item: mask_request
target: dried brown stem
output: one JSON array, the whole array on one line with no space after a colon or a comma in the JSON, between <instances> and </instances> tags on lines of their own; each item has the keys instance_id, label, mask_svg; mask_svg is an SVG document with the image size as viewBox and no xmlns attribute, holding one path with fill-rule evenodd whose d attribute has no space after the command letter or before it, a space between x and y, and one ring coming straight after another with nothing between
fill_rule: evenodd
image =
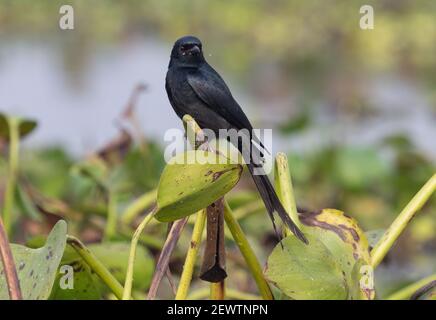
<instances>
[{"instance_id":1,"label":"dried brown stem","mask_svg":"<svg viewBox=\"0 0 436 320\"><path fill-rule=\"evenodd\" d=\"M147 300L151 300L155 299L157 292L158 288L163 277L166 273L171 255L180 236L181 232L186 224L189 217L185 217L173 223L170 231L163 247L157 263L155 273L154 273L150 288L148 293Z\"/></svg>"},{"instance_id":2,"label":"dried brown stem","mask_svg":"<svg viewBox=\"0 0 436 320\"><path fill-rule=\"evenodd\" d=\"M0 217L0 255L3 265L6 281L8 288L9 296L11 300L22 300L22 296L18 277L12 253L4 227L2 219Z\"/></svg>"},{"instance_id":3,"label":"dried brown stem","mask_svg":"<svg viewBox=\"0 0 436 320\"><path fill-rule=\"evenodd\" d=\"M227 276L225 269L225 255L224 232L224 200L221 198L211 205L207 207L207 237L203 261L200 273L200 279L210 282L215 283L223 281Z\"/></svg>"}]
</instances>

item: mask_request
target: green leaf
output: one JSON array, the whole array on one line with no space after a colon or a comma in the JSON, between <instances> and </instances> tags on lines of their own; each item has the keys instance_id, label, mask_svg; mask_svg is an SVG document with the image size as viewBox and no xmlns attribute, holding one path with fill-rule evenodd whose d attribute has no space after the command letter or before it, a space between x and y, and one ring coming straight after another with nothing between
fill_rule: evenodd
<instances>
[{"instance_id":1,"label":"green leaf","mask_svg":"<svg viewBox=\"0 0 436 320\"><path fill-rule=\"evenodd\" d=\"M67 246L60 266L69 265L74 269L73 289L62 289L59 284L63 274L59 274L52 292L50 299L55 300L91 300L100 299L104 293L109 291L108 289L95 273L91 270L85 261L71 248ZM127 267L130 243L124 242L112 242L108 243L92 244L87 246L92 252L108 269L121 283L124 283ZM137 250L134 268L134 288L137 290L146 290L150 283L154 270L154 260L147 250L140 245Z\"/></svg>"},{"instance_id":2,"label":"green leaf","mask_svg":"<svg viewBox=\"0 0 436 320\"><path fill-rule=\"evenodd\" d=\"M242 166L238 164L232 164L225 158L212 152L198 151L189 151L175 156L165 168L161 177L158 188L157 202L158 210L155 216L157 220L164 222L168 222L176 220L194 213L201 209L206 207L223 196L233 188L239 180L242 172Z\"/></svg>"},{"instance_id":3,"label":"green leaf","mask_svg":"<svg viewBox=\"0 0 436 320\"><path fill-rule=\"evenodd\" d=\"M362 259L359 259L355 264L351 272L351 281L352 285L350 288L349 299L358 300L373 300L375 297L374 274L373 267L369 263L369 262Z\"/></svg>"},{"instance_id":4,"label":"green leaf","mask_svg":"<svg viewBox=\"0 0 436 320\"><path fill-rule=\"evenodd\" d=\"M92 272L90 268L76 252L76 251L68 245L65 249L58 271L58 274L56 279L49 299L52 300L95 300L101 298L101 291L98 277ZM62 272L63 266L71 266L73 273L73 280L66 280L62 278L66 276L66 271ZM66 281L72 281L72 288L62 287L61 284Z\"/></svg>"},{"instance_id":5,"label":"green leaf","mask_svg":"<svg viewBox=\"0 0 436 320\"><path fill-rule=\"evenodd\" d=\"M282 133L287 134L295 133L300 132L307 128L311 123L311 118L310 114L307 111L300 114L295 117L290 118L288 121L280 126L279 129Z\"/></svg>"},{"instance_id":6,"label":"green leaf","mask_svg":"<svg viewBox=\"0 0 436 320\"><path fill-rule=\"evenodd\" d=\"M21 212L30 218L36 221L41 222L42 220L42 216L36 206L30 198L26 191L19 185L17 185L16 190L16 203L19 208L20 208Z\"/></svg>"},{"instance_id":7,"label":"green leaf","mask_svg":"<svg viewBox=\"0 0 436 320\"><path fill-rule=\"evenodd\" d=\"M325 209L320 212L306 213L300 217L301 221L305 226L304 230L305 234L310 236L309 244L301 254L302 258L290 257L282 257L282 261L273 258L272 254L268 260L269 269L274 268L276 273L267 275L284 293L295 299L374 299L374 288L360 287L362 276L372 276L361 272L372 272L368 270L370 259L368 241L354 219L335 209ZM294 252L302 245L292 242L280 252L274 254L287 256L291 250L294 255L300 252ZM289 272L291 266L297 270L293 274ZM296 244L297 249L288 247ZM315 287L320 285L321 291ZM324 272L330 268L330 273ZM317 286L311 286L316 282ZM281 247L278 246L275 251ZM286 279L279 278L286 277Z\"/></svg>"},{"instance_id":8,"label":"green leaf","mask_svg":"<svg viewBox=\"0 0 436 320\"><path fill-rule=\"evenodd\" d=\"M360 283L354 275L354 270L356 263L370 265L370 257L368 241L364 233L353 218L346 215L341 211L334 209L325 209L320 212L315 213L305 214L301 217L301 221L308 227L310 232L326 245L339 264L346 280L349 290L348 299L359 299L367 297L373 298L373 291L369 297L367 290L363 291L359 288Z\"/></svg>"},{"instance_id":9,"label":"green leaf","mask_svg":"<svg viewBox=\"0 0 436 320\"><path fill-rule=\"evenodd\" d=\"M29 151L26 152L25 156L20 158L20 166L22 174L28 178L34 188L47 197L62 198L69 192L70 188L70 177L69 170L73 163L73 161L61 147L51 147Z\"/></svg>"},{"instance_id":10,"label":"green leaf","mask_svg":"<svg viewBox=\"0 0 436 320\"><path fill-rule=\"evenodd\" d=\"M88 247L95 255L108 269L115 277L119 282L124 283L127 270L130 246L130 243L126 242L110 242L106 243L88 245ZM154 271L154 260L150 253L142 246L138 246L137 249L133 275L134 281L134 288L140 290L144 290L148 288Z\"/></svg>"},{"instance_id":11,"label":"green leaf","mask_svg":"<svg viewBox=\"0 0 436 320\"><path fill-rule=\"evenodd\" d=\"M22 138L26 136L32 132L37 126L37 122L33 120L29 119L14 118L18 121L19 136ZM9 123L10 119L13 119L13 117L10 117L4 114L0 113L0 138L9 139L10 126Z\"/></svg>"},{"instance_id":12,"label":"green leaf","mask_svg":"<svg viewBox=\"0 0 436 320\"><path fill-rule=\"evenodd\" d=\"M341 183L348 188L357 189L369 186L379 181L388 175L389 171L389 167L385 161L379 155L376 150L361 148L346 148L338 151L337 158L335 162L335 172L340 183Z\"/></svg>"},{"instance_id":13,"label":"green leaf","mask_svg":"<svg viewBox=\"0 0 436 320\"><path fill-rule=\"evenodd\" d=\"M93 157L75 165L71 169L71 173L78 176L82 177L92 182L96 186L104 190L108 189L107 180L110 173L109 169L103 160L97 157Z\"/></svg>"},{"instance_id":14,"label":"green leaf","mask_svg":"<svg viewBox=\"0 0 436 320\"><path fill-rule=\"evenodd\" d=\"M20 245L12 244L11 247L19 278L23 299L32 300L43 300L48 298L52 289L57 272L65 247L67 226L65 221L59 221L54 227L48 237L44 246L37 249L31 249ZM3 267L0 265L0 300L9 299L5 277L3 273Z\"/></svg>"},{"instance_id":15,"label":"green leaf","mask_svg":"<svg viewBox=\"0 0 436 320\"><path fill-rule=\"evenodd\" d=\"M93 275L90 268L81 260L77 260L70 263L67 265L72 267L73 273L73 279L67 281L72 281L73 288L61 288L62 278L66 276L65 274L59 273L57 277L50 296L49 300L96 300L101 298L101 292L99 286L98 280L95 275ZM60 267L64 266L64 264Z\"/></svg>"},{"instance_id":16,"label":"green leaf","mask_svg":"<svg viewBox=\"0 0 436 320\"><path fill-rule=\"evenodd\" d=\"M346 299L347 295L347 288L344 277L341 272L340 266L336 261L333 255L324 244L313 235L306 234L310 244L306 245L292 235L282 240L281 245L277 245L268 259L268 263L265 272L267 279L275 284L282 291L291 298L305 300Z\"/></svg>"},{"instance_id":17,"label":"green leaf","mask_svg":"<svg viewBox=\"0 0 436 320\"><path fill-rule=\"evenodd\" d=\"M301 215L301 220L305 225L310 227L309 230L320 240L327 246L341 264L343 270L350 274L355 263L360 259L368 262L370 261L368 241L364 233L357 224L354 219L346 215L341 211L334 209L324 209L320 212L305 214Z\"/></svg>"}]
</instances>

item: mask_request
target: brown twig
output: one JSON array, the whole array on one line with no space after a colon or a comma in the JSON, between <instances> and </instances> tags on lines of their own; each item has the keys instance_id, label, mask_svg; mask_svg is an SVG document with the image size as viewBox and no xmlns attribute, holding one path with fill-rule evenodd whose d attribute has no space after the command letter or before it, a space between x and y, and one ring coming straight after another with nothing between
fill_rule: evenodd
<instances>
[{"instance_id":1,"label":"brown twig","mask_svg":"<svg viewBox=\"0 0 436 320\"><path fill-rule=\"evenodd\" d=\"M166 272L166 277L174 295L174 297L177 293L177 288L175 284L174 278L170 269L168 265Z\"/></svg>"},{"instance_id":2,"label":"brown twig","mask_svg":"<svg viewBox=\"0 0 436 320\"><path fill-rule=\"evenodd\" d=\"M9 296L11 300L22 300L22 296L17 272L11 250L3 224L1 217L0 219L0 253L1 259L3 264L6 281L8 288Z\"/></svg>"},{"instance_id":3,"label":"brown twig","mask_svg":"<svg viewBox=\"0 0 436 320\"><path fill-rule=\"evenodd\" d=\"M141 93L145 92L147 89L147 85L143 84L144 83L139 83L134 89L121 116L122 119L128 120L131 124L139 142L139 147L145 155L147 151L147 145L142 129L141 125L138 120L136 113L136 107L138 99Z\"/></svg>"},{"instance_id":4,"label":"brown twig","mask_svg":"<svg viewBox=\"0 0 436 320\"><path fill-rule=\"evenodd\" d=\"M224 199L222 198L207 207L207 237L202 266L200 273L200 279L210 282L215 283L223 281L227 276L225 269L225 255L224 232Z\"/></svg>"},{"instance_id":5,"label":"brown twig","mask_svg":"<svg viewBox=\"0 0 436 320\"><path fill-rule=\"evenodd\" d=\"M185 217L173 223L171 229L163 247L157 263L156 268L150 287L147 298L147 300L151 300L155 299L157 292L158 288L163 277L166 273L171 255L180 236L181 232L186 224L189 217Z\"/></svg>"}]
</instances>

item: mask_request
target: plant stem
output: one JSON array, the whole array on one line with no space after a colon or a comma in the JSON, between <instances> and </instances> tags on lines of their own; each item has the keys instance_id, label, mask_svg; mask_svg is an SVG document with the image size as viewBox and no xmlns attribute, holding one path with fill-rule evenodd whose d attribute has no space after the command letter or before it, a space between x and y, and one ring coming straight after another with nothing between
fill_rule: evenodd
<instances>
[{"instance_id":1,"label":"plant stem","mask_svg":"<svg viewBox=\"0 0 436 320\"><path fill-rule=\"evenodd\" d=\"M202 236L204 230L206 218L206 210L204 209L197 213L197 215L190 243L190 246L188 250L183 268L183 271L180 280L175 299L178 300L185 300L187 296L193 273L197 256L201 242Z\"/></svg>"},{"instance_id":2,"label":"plant stem","mask_svg":"<svg viewBox=\"0 0 436 320\"><path fill-rule=\"evenodd\" d=\"M8 289L10 300L22 300L22 295L19 281L11 249L8 240L7 235L5 231L1 217L0 218L0 256L3 266L6 282Z\"/></svg>"},{"instance_id":3,"label":"plant stem","mask_svg":"<svg viewBox=\"0 0 436 320\"><path fill-rule=\"evenodd\" d=\"M109 191L108 201L107 216L105 232L105 240L109 240L113 238L115 236L116 232L118 214L117 211L118 199L117 194L113 191Z\"/></svg>"},{"instance_id":4,"label":"plant stem","mask_svg":"<svg viewBox=\"0 0 436 320\"><path fill-rule=\"evenodd\" d=\"M121 222L126 225L128 225L133 222L133 221L140 213L146 209L156 200L157 194L157 189L154 189L144 194L137 199L127 207L124 211L121 216Z\"/></svg>"},{"instance_id":5,"label":"plant stem","mask_svg":"<svg viewBox=\"0 0 436 320\"><path fill-rule=\"evenodd\" d=\"M74 248L75 250L80 256L89 266L112 291L118 299L121 299L123 294L123 287L118 281L108 270L95 256L80 240L72 236L68 235L67 238L67 242L70 246Z\"/></svg>"},{"instance_id":6,"label":"plant stem","mask_svg":"<svg viewBox=\"0 0 436 320\"><path fill-rule=\"evenodd\" d=\"M138 243L156 250L161 250L163 245L163 242L159 239L152 235L146 234L141 234L138 240ZM131 229L125 226L120 226L119 234L124 238L129 240L130 241L131 241L135 230L132 231ZM150 226L150 222L146 225Z\"/></svg>"},{"instance_id":7,"label":"plant stem","mask_svg":"<svg viewBox=\"0 0 436 320\"><path fill-rule=\"evenodd\" d=\"M233 211L234 217L238 220L242 219L252 214L257 213L263 211L265 211L265 206L262 200L255 200L251 202L249 202L249 203L239 207Z\"/></svg>"},{"instance_id":8,"label":"plant stem","mask_svg":"<svg viewBox=\"0 0 436 320\"><path fill-rule=\"evenodd\" d=\"M133 270L136 257L136 248L142 232L149 222L153 217L156 212L156 208L146 216L137 228L132 238L130 249L128 264L125 281L124 290L122 296L122 300L130 300L133 281Z\"/></svg>"},{"instance_id":9,"label":"plant stem","mask_svg":"<svg viewBox=\"0 0 436 320\"><path fill-rule=\"evenodd\" d=\"M210 299L213 300L224 300L225 296L225 283L223 279L221 282L214 283L210 283Z\"/></svg>"},{"instance_id":10,"label":"plant stem","mask_svg":"<svg viewBox=\"0 0 436 320\"><path fill-rule=\"evenodd\" d=\"M226 288L225 290L225 294L227 298L231 299L240 300L260 300L263 298L262 297L255 295L239 291L234 289ZM210 288L203 288L193 292L189 295L187 299L190 300L198 300L206 298L210 296Z\"/></svg>"},{"instance_id":11,"label":"plant stem","mask_svg":"<svg viewBox=\"0 0 436 320\"><path fill-rule=\"evenodd\" d=\"M196 122L194 118L193 119L191 115L186 115L183 117L183 121L185 129L187 139L190 143L192 147L196 150L204 143L208 143L206 142L204 134L202 130Z\"/></svg>"},{"instance_id":12,"label":"plant stem","mask_svg":"<svg viewBox=\"0 0 436 320\"><path fill-rule=\"evenodd\" d=\"M434 192L436 189L436 174L434 174L412 199L394 221L379 241L371 251L371 260L373 269L377 267L386 255L397 239L408 224L415 215L422 207Z\"/></svg>"},{"instance_id":13,"label":"plant stem","mask_svg":"<svg viewBox=\"0 0 436 320\"><path fill-rule=\"evenodd\" d=\"M390 295L385 299L390 300L403 300L408 299L418 290L429 283L433 282L431 281L436 281L436 274L427 277L411 284Z\"/></svg>"},{"instance_id":14,"label":"plant stem","mask_svg":"<svg viewBox=\"0 0 436 320\"><path fill-rule=\"evenodd\" d=\"M14 196L16 185L16 179L18 170L19 154L19 118L8 118L9 132L9 155L8 174L8 178L5 192L4 201L3 215L4 221L4 225L6 234L10 236L12 221L12 212L14 205Z\"/></svg>"},{"instance_id":15,"label":"plant stem","mask_svg":"<svg viewBox=\"0 0 436 320\"><path fill-rule=\"evenodd\" d=\"M228 227L246 262L251 272L258 287L260 293L264 300L273 300L273 295L270 288L263 275L262 269L251 247L246 238L244 233L236 219L234 219L231 208L225 200L225 210L224 214L225 221Z\"/></svg>"},{"instance_id":16,"label":"plant stem","mask_svg":"<svg viewBox=\"0 0 436 320\"><path fill-rule=\"evenodd\" d=\"M298 216L296 203L295 201L292 183L290 171L288 165L288 161L287 156L283 153L277 153L275 160L275 181L276 191L281 202L291 219L295 223L297 227L301 228L301 224ZM286 227L286 234L290 234L290 230Z\"/></svg>"},{"instance_id":17,"label":"plant stem","mask_svg":"<svg viewBox=\"0 0 436 320\"><path fill-rule=\"evenodd\" d=\"M156 296L159 285L162 279L168 268L170 257L176 245L182 231L187 222L188 216L178 220L173 223L167 238L160 254L158 261L156 265L156 269L152 279L149 291L147 296L147 300L153 300Z\"/></svg>"}]
</instances>

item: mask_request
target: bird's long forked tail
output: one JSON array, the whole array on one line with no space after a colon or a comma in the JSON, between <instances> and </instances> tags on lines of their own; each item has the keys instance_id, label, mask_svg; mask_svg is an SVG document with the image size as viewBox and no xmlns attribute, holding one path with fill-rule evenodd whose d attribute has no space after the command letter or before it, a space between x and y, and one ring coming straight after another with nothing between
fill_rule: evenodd
<instances>
[{"instance_id":1,"label":"bird's long forked tail","mask_svg":"<svg viewBox=\"0 0 436 320\"><path fill-rule=\"evenodd\" d=\"M273 214L275 210L284 224L291 230L294 235L304 243L309 244L307 239L302 232L292 220L281 203L279 199L275 190L266 174L254 174L254 169L260 170L262 168L251 163L248 163L247 166L258 190L265 205L269 215L272 221L276 234L278 234L275 223Z\"/></svg>"}]
</instances>

